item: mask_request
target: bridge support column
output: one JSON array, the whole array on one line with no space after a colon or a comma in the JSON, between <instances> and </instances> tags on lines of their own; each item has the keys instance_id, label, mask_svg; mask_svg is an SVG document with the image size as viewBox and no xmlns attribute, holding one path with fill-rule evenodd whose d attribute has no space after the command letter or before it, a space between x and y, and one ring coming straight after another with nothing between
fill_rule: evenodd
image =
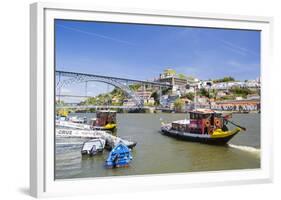
<instances>
[{"instance_id":1,"label":"bridge support column","mask_svg":"<svg viewBox=\"0 0 281 200\"><path fill-rule=\"evenodd\" d=\"M162 93L162 87L160 85L159 90L159 104L161 99Z\"/></svg>"},{"instance_id":2,"label":"bridge support column","mask_svg":"<svg viewBox=\"0 0 281 200\"><path fill-rule=\"evenodd\" d=\"M58 92L59 94L58 103L60 103L61 93L61 87L59 87L59 91ZM58 84L59 84L61 80L60 81L61 77L61 74L59 72L59 78L58 76L59 81L58 79Z\"/></svg>"}]
</instances>

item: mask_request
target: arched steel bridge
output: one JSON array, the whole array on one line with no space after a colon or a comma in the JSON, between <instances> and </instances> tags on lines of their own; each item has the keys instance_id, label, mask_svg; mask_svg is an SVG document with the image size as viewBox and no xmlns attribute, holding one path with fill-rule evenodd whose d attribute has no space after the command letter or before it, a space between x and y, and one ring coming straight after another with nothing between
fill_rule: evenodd
<instances>
[{"instance_id":1,"label":"arched steel bridge","mask_svg":"<svg viewBox=\"0 0 281 200\"><path fill-rule=\"evenodd\" d=\"M58 76L58 80L56 85L56 89L60 91L61 88L72 84L85 82L86 83L92 81L101 82L109 84L122 90L130 97L131 97L137 107L143 107L143 99L136 94L129 86L129 85L133 84L150 85L159 87L159 89L160 93L162 88L171 88L172 86L171 84L158 82L148 81L139 80L123 78L108 76L99 75L82 73L73 72L65 71L56 71L56 75ZM61 77L68 77L68 79L62 80L61 81Z\"/></svg>"}]
</instances>

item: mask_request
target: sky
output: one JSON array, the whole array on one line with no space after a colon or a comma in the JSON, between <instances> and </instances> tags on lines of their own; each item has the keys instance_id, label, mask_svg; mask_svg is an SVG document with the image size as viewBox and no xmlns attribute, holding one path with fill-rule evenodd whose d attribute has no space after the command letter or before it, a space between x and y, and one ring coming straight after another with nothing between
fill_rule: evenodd
<instances>
[{"instance_id":1,"label":"sky","mask_svg":"<svg viewBox=\"0 0 281 200\"><path fill-rule=\"evenodd\" d=\"M188 27L133 24L80 21L62 20L56 20L55 25L55 44L56 70L72 71L77 72L97 74L142 80L151 80L159 75L165 69L170 68L175 69L177 73L180 73L198 78L202 80L221 78L225 76L231 76L238 80L246 80L255 79L260 76L260 32L258 31ZM112 89L104 84L95 82L88 84L88 95L96 95ZM81 85L74 85L68 88L64 88L64 92L78 95L82 95L85 90L81 89Z\"/></svg>"}]
</instances>

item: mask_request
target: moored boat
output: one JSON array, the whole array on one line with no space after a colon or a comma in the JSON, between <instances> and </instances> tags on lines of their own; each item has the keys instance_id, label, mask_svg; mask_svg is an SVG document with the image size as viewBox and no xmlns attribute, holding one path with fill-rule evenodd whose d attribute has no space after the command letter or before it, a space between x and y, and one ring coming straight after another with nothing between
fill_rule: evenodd
<instances>
[{"instance_id":1,"label":"moored boat","mask_svg":"<svg viewBox=\"0 0 281 200\"><path fill-rule=\"evenodd\" d=\"M124 144L125 145L129 148L132 149L136 146L137 142L132 140L129 140L114 136L109 136L111 137L107 137L106 149L107 148L109 150L111 150L120 143Z\"/></svg>"},{"instance_id":2,"label":"moored boat","mask_svg":"<svg viewBox=\"0 0 281 200\"><path fill-rule=\"evenodd\" d=\"M95 130L104 130L113 131L117 128L116 117L116 111L108 110L100 110L102 111L97 111L96 116L96 118L91 119L90 124L92 129Z\"/></svg>"},{"instance_id":3,"label":"moored boat","mask_svg":"<svg viewBox=\"0 0 281 200\"><path fill-rule=\"evenodd\" d=\"M108 168L114 168L125 167L129 166L129 164L133 158L131 154L131 150L124 144L123 143L119 143L118 145L113 148L109 154L107 160L106 158L105 166Z\"/></svg>"},{"instance_id":4,"label":"moored boat","mask_svg":"<svg viewBox=\"0 0 281 200\"><path fill-rule=\"evenodd\" d=\"M97 130L83 129L63 128L56 128L56 137L59 138L78 138L97 139L103 139L106 141L105 146L106 149L110 150L120 143L122 143L124 144L131 149L136 146L137 142L134 141L130 139L126 139L115 136L110 133L106 131Z\"/></svg>"},{"instance_id":5,"label":"moored boat","mask_svg":"<svg viewBox=\"0 0 281 200\"><path fill-rule=\"evenodd\" d=\"M104 152L102 151L104 150L106 141L103 139L99 138L97 139L93 139L88 141L84 143L82 148L81 150L81 154L84 155L88 155L93 156L97 154L98 153Z\"/></svg>"},{"instance_id":6,"label":"moored boat","mask_svg":"<svg viewBox=\"0 0 281 200\"><path fill-rule=\"evenodd\" d=\"M74 117L69 117L68 121L78 124L86 124L87 122L87 118L86 117L82 118L76 117L78 116L72 116Z\"/></svg>"},{"instance_id":7,"label":"moored boat","mask_svg":"<svg viewBox=\"0 0 281 200\"><path fill-rule=\"evenodd\" d=\"M226 115L224 116L220 113L210 109L197 109L189 112L191 118L189 119L175 121L171 123L166 124L162 124L161 128L161 132L165 135L188 141L204 143L208 144L223 145L227 143L231 139L238 133L242 130L246 130L245 128L238 125L228 120L232 115ZM228 122L233 124L238 127L231 130L226 126Z\"/></svg>"}]
</instances>

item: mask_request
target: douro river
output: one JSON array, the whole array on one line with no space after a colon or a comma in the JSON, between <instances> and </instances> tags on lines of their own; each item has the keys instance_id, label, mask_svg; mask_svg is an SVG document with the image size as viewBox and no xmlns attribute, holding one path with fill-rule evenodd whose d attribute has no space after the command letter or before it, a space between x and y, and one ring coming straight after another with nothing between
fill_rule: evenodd
<instances>
[{"instance_id":1,"label":"douro river","mask_svg":"<svg viewBox=\"0 0 281 200\"><path fill-rule=\"evenodd\" d=\"M133 159L129 167L125 168L105 169L104 164L109 152L105 149L104 152L93 157L81 156L81 148L86 139L66 138L57 138L56 143L56 158L55 178L59 179L114 176L133 175L176 173L205 171L222 170L247 169L260 168L260 114L233 114L232 121L236 122L242 126L246 127L248 131L242 131L231 140L227 146L215 146L178 140L163 135L159 132L161 121L168 122L175 120L187 118L187 114L137 114L117 114L118 128L117 135L121 137L137 141L137 145L132 151ZM84 113L82 114L72 114L81 117L91 118L96 114ZM228 128L234 128L229 123Z\"/></svg>"}]
</instances>

